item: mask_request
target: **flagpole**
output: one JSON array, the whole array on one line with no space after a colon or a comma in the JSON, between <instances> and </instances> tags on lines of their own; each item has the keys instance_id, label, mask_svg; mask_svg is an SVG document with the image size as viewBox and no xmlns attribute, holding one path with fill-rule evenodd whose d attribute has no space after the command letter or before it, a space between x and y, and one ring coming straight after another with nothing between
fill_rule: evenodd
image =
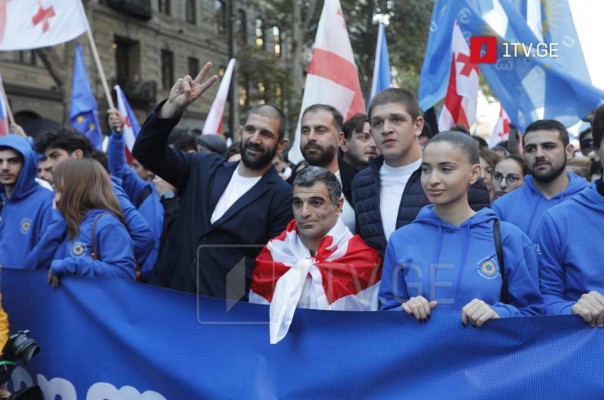
<instances>
[{"instance_id":1,"label":"flagpole","mask_svg":"<svg viewBox=\"0 0 604 400\"><path fill-rule=\"evenodd\" d=\"M2 96L3 102L7 111L8 116L10 123L11 124L15 124L15 122L10 105L8 101L8 98L4 89L3 82L4 81L0 80L0 95Z\"/></svg>"},{"instance_id":2,"label":"flagpole","mask_svg":"<svg viewBox=\"0 0 604 400\"><path fill-rule=\"evenodd\" d=\"M78 2L80 6L80 10L82 14L86 21L87 27L87 35L89 40L93 55L94 60L98 71L100 75L101 81L108 104L111 109L115 108L107 82L102 66L94 38L93 37L90 25L88 21L87 16L80 1Z\"/></svg>"}]
</instances>

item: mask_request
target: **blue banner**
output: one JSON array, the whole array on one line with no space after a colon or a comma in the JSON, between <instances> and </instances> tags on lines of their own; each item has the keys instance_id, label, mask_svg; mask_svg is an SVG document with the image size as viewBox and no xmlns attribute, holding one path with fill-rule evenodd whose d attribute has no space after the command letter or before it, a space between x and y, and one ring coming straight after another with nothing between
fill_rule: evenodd
<instances>
[{"instance_id":1,"label":"blue banner","mask_svg":"<svg viewBox=\"0 0 604 400\"><path fill-rule=\"evenodd\" d=\"M277 345L269 345L268 307L206 298L116 279L65 277L57 290L48 286L45 271L6 270L2 270L2 301L9 315L11 331L27 328L40 344L42 350L25 369L19 368L13 376L13 385L36 383L41 386L47 399L60 395L63 400L138 399L150 400L224 398L334 398L515 399L602 398L604 393L604 330L590 328L577 317L569 316L514 318L490 321L484 328L462 327L458 312L436 311L428 323L419 323L411 317L398 312L345 312L298 310L287 337Z\"/></svg>"}]
</instances>

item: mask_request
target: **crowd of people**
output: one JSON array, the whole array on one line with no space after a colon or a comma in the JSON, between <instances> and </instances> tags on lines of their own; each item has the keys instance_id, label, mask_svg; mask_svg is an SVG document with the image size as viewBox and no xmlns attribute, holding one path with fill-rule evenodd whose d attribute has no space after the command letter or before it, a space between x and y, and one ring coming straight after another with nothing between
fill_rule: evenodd
<instances>
[{"instance_id":1,"label":"crowd of people","mask_svg":"<svg viewBox=\"0 0 604 400\"><path fill-rule=\"evenodd\" d=\"M92 148L88 139L65 126L45 133L32 142L14 133L0 138L0 263L4 268L47 269L49 282L57 287L65 275L106 276L142 282L206 296L270 304L272 342L284 337L296 307L329 310L399 310L427 322L433 309L457 310L463 323L481 326L493 318L547 314L579 314L590 326L604 327L604 270L598 266L604 251L598 243L599 220L604 219L604 188L596 160L593 165L569 165L575 153L566 128L556 120L535 120L520 137L520 149L502 143L493 150L462 127L432 135L414 95L405 89L389 88L375 95L365 113L345 120L338 110L327 104L314 104L301 113L300 149L304 159L298 166L287 163L286 117L278 107L266 103L252 108L240 127L240 141L228 148L221 135L192 136L176 129L183 112L217 80L207 63L197 77L186 76L175 83L167 99L158 104L143 125L134 146L132 166L127 164L123 134L124 119L117 110L109 110L110 139L107 154ZM582 154L603 159L604 106L595 111L591 129L580 136Z\"/></svg>"}]
</instances>

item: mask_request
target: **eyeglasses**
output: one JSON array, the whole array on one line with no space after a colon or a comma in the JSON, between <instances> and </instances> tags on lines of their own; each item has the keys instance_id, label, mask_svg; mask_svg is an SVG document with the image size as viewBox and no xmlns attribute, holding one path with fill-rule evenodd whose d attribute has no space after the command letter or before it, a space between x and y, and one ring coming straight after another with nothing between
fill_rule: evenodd
<instances>
[{"instance_id":1,"label":"eyeglasses","mask_svg":"<svg viewBox=\"0 0 604 400\"><path fill-rule=\"evenodd\" d=\"M594 139L591 139L587 138L580 141L580 147L584 148L588 148L593 147L594 141Z\"/></svg>"},{"instance_id":2,"label":"eyeglasses","mask_svg":"<svg viewBox=\"0 0 604 400\"><path fill-rule=\"evenodd\" d=\"M512 185L518 183L522 177L518 175L514 174L509 174L504 176L504 175L499 172L494 172L492 175L492 179L497 182L501 182L504 178L508 184Z\"/></svg>"}]
</instances>

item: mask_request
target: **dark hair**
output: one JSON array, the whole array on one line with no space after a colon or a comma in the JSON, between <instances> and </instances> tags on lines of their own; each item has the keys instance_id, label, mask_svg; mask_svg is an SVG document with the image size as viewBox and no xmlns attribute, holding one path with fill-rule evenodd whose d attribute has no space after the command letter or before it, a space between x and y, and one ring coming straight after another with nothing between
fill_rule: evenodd
<instances>
[{"instance_id":1,"label":"dark hair","mask_svg":"<svg viewBox=\"0 0 604 400\"><path fill-rule=\"evenodd\" d=\"M318 182L323 182L327 187L331 203L335 205L342 193L342 187L335 174L325 168L314 166L308 166L297 174L293 182L293 186L310 187L314 186Z\"/></svg>"},{"instance_id":2,"label":"dark hair","mask_svg":"<svg viewBox=\"0 0 604 400\"><path fill-rule=\"evenodd\" d=\"M62 126L54 130L50 131L44 133L35 140L35 150L39 153L44 154L45 151L50 148L55 148L64 150L71 154L78 149L82 151L84 157L90 157L92 150L92 146L89 139L83 135L70 128Z\"/></svg>"},{"instance_id":3,"label":"dark hair","mask_svg":"<svg viewBox=\"0 0 604 400\"><path fill-rule=\"evenodd\" d=\"M450 128L451 131L457 131L470 135L470 132L468 128L465 124L459 123L457 124L455 124L452 126Z\"/></svg>"},{"instance_id":4,"label":"dark hair","mask_svg":"<svg viewBox=\"0 0 604 400\"><path fill-rule=\"evenodd\" d=\"M308 107L304 110L302 114L302 119L308 112L325 111L331 113L333 118L334 124L336 128L337 132L342 131L344 123L344 119L341 113L334 107L330 105L324 104L315 104Z\"/></svg>"},{"instance_id":5,"label":"dark hair","mask_svg":"<svg viewBox=\"0 0 604 400\"><path fill-rule=\"evenodd\" d=\"M466 157L470 164L479 164L479 151L473 139L468 135L458 131L444 131L446 132L441 132L436 135L426 143L425 150L433 143L445 142L450 144L455 148L460 150Z\"/></svg>"},{"instance_id":6,"label":"dark hair","mask_svg":"<svg viewBox=\"0 0 604 400\"><path fill-rule=\"evenodd\" d=\"M418 136L423 137L425 137L429 139L430 139L434 136L431 128L429 124L427 123L426 122L423 126L421 134Z\"/></svg>"},{"instance_id":7,"label":"dark hair","mask_svg":"<svg viewBox=\"0 0 604 400\"><path fill-rule=\"evenodd\" d=\"M490 167L494 169L500 157L497 153L487 148L480 148L479 151L479 157L484 159Z\"/></svg>"},{"instance_id":8,"label":"dark hair","mask_svg":"<svg viewBox=\"0 0 604 400\"><path fill-rule=\"evenodd\" d=\"M196 137L183 129L174 129L170 134L168 138L168 145L172 147L181 151L186 152L192 151L197 152L197 146Z\"/></svg>"},{"instance_id":9,"label":"dark hair","mask_svg":"<svg viewBox=\"0 0 604 400\"><path fill-rule=\"evenodd\" d=\"M604 105L601 105L596 111L593 118L592 123L592 127L594 143L594 149L600 149L601 142L604 136Z\"/></svg>"},{"instance_id":10,"label":"dark hair","mask_svg":"<svg viewBox=\"0 0 604 400\"><path fill-rule=\"evenodd\" d=\"M579 142L581 142L586 135L590 133L592 133L592 131L591 127L590 127L580 132L579 137Z\"/></svg>"},{"instance_id":11,"label":"dark hair","mask_svg":"<svg viewBox=\"0 0 604 400\"><path fill-rule=\"evenodd\" d=\"M241 144L240 140L235 142L233 142L227 149L225 158L227 159L234 155L242 153L240 148Z\"/></svg>"},{"instance_id":12,"label":"dark hair","mask_svg":"<svg viewBox=\"0 0 604 400\"><path fill-rule=\"evenodd\" d=\"M279 141L285 137L286 119L285 115L281 109L275 105L269 103L265 103L256 106L251 109L246 117L246 121L249 116L253 114L259 115L270 118L275 119L279 119L279 126L278 135Z\"/></svg>"},{"instance_id":13,"label":"dark hair","mask_svg":"<svg viewBox=\"0 0 604 400\"><path fill-rule=\"evenodd\" d=\"M15 148L8 146L0 146L0 151L5 151L9 150L16 154L22 164L24 163L24 157L22 153Z\"/></svg>"},{"instance_id":14,"label":"dark hair","mask_svg":"<svg viewBox=\"0 0 604 400\"><path fill-rule=\"evenodd\" d=\"M507 160L511 160L516 162L521 168L523 176L525 176L528 174L528 170L525 163L523 158L520 156L516 154L511 154L504 157L503 157L497 161L496 165L497 165L503 161Z\"/></svg>"},{"instance_id":15,"label":"dark hair","mask_svg":"<svg viewBox=\"0 0 604 400\"><path fill-rule=\"evenodd\" d=\"M479 149L487 149L489 148L488 143L485 139L481 137L476 135L475 135L470 136L474 139Z\"/></svg>"},{"instance_id":16,"label":"dark hair","mask_svg":"<svg viewBox=\"0 0 604 400\"><path fill-rule=\"evenodd\" d=\"M100 163L107 172L108 173L110 173L108 165L108 159L107 154L103 152L95 149L93 149L91 153L90 157Z\"/></svg>"},{"instance_id":17,"label":"dark hair","mask_svg":"<svg viewBox=\"0 0 604 400\"><path fill-rule=\"evenodd\" d=\"M569 137L568 132L565 126L558 121L549 119L542 120L538 120L530 124L526 129L523 137L522 138L523 146L527 136L531 131L545 130L552 131L550 130L558 131L560 140L565 148L569 143Z\"/></svg>"},{"instance_id":18,"label":"dark hair","mask_svg":"<svg viewBox=\"0 0 604 400\"><path fill-rule=\"evenodd\" d=\"M362 132L364 127L364 123L368 123L368 118L366 114L360 113L354 115L343 124L341 129L344 133L345 139L350 140L352 136L355 132Z\"/></svg>"},{"instance_id":19,"label":"dark hair","mask_svg":"<svg viewBox=\"0 0 604 400\"><path fill-rule=\"evenodd\" d=\"M373 109L377 106L393 103L403 104L406 108L407 112L410 114L414 121L420 116L422 115L421 109L418 101L415 95L406 89L398 88L388 88L376 94L371 101L368 111L368 118L371 120Z\"/></svg>"}]
</instances>

